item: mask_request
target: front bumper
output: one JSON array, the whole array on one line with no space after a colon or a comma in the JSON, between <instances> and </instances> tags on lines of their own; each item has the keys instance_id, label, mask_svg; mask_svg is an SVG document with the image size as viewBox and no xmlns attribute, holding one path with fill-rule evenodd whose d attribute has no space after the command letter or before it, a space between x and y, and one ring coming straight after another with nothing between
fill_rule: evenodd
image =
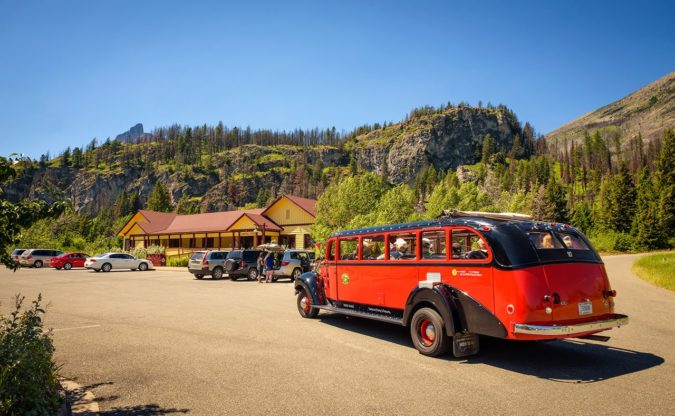
<instances>
[{"instance_id":1,"label":"front bumper","mask_svg":"<svg viewBox=\"0 0 675 416\"><path fill-rule=\"evenodd\" d=\"M613 318L576 324L564 325L552 325L548 326L524 324L514 324L514 328L513 332L519 334L523 334L547 336L572 336L607 330L616 327L620 327L629 324L629 318L625 315L615 314Z\"/></svg>"}]
</instances>

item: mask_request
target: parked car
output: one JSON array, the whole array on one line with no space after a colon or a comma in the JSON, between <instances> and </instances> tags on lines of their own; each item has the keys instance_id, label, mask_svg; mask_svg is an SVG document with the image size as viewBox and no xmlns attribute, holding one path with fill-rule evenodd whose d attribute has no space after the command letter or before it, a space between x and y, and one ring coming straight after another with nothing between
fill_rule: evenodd
<instances>
[{"instance_id":1,"label":"parked car","mask_svg":"<svg viewBox=\"0 0 675 416\"><path fill-rule=\"evenodd\" d=\"M52 258L63 254L63 252L58 250L46 249L28 249L22 253L19 261L22 266L27 267L31 267L40 268L44 265L49 263Z\"/></svg>"},{"instance_id":2,"label":"parked car","mask_svg":"<svg viewBox=\"0 0 675 416\"><path fill-rule=\"evenodd\" d=\"M290 278L291 282L292 282L304 272L310 271L314 253L307 250L288 249L284 251L277 269L274 272L274 279L283 278Z\"/></svg>"},{"instance_id":3,"label":"parked car","mask_svg":"<svg viewBox=\"0 0 675 416\"><path fill-rule=\"evenodd\" d=\"M87 259L84 264L85 268L94 270L96 272L102 271L107 272L111 271L113 269L125 269L145 271L151 267L151 263L145 259L138 259L126 253L104 253Z\"/></svg>"},{"instance_id":4,"label":"parked car","mask_svg":"<svg viewBox=\"0 0 675 416\"><path fill-rule=\"evenodd\" d=\"M74 267L80 268L84 267L85 262L89 255L79 252L70 252L52 258L49 263L50 266L55 268L58 270L62 269L69 270Z\"/></svg>"},{"instance_id":5,"label":"parked car","mask_svg":"<svg viewBox=\"0 0 675 416\"><path fill-rule=\"evenodd\" d=\"M21 257L22 253L26 251L26 249L16 249L14 250L13 250L10 256L14 261L19 262L20 260L20 255Z\"/></svg>"},{"instance_id":6,"label":"parked car","mask_svg":"<svg viewBox=\"0 0 675 416\"><path fill-rule=\"evenodd\" d=\"M212 276L213 279L221 279L224 274L224 267L229 251L212 250L210 251L198 251L193 253L188 262L188 271L194 275L197 279L201 279L205 276Z\"/></svg>"},{"instance_id":7,"label":"parked car","mask_svg":"<svg viewBox=\"0 0 675 416\"><path fill-rule=\"evenodd\" d=\"M245 277L251 280L256 280L258 276L257 261L258 256L264 251L258 250L249 250L234 250L228 253L225 263L225 269L226 277L230 277L231 280L236 280L240 278Z\"/></svg>"}]
</instances>

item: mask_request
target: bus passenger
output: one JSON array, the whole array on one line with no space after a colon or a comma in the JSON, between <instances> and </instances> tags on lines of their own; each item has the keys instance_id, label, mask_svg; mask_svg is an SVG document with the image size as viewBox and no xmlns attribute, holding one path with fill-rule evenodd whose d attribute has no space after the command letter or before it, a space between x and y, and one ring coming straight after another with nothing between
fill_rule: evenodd
<instances>
[{"instance_id":1,"label":"bus passenger","mask_svg":"<svg viewBox=\"0 0 675 416\"><path fill-rule=\"evenodd\" d=\"M394 243L394 248L390 252L390 259L394 259L396 260L401 259L407 250L407 242L401 238L397 238Z\"/></svg>"},{"instance_id":2,"label":"bus passenger","mask_svg":"<svg viewBox=\"0 0 675 416\"><path fill-rule=\"evenodd\" d=\"M425 260L426 259L432 258L433 254L434 254L431 248L432 244L430 239L426 238L422 238L422 256Z\"/></svg>"}]
</instances>

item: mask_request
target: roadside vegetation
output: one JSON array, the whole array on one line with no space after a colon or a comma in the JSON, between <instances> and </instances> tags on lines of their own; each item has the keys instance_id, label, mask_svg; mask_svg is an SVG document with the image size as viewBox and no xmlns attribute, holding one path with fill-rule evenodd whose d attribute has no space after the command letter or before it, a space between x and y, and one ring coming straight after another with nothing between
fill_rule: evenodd
<instances>
[{"instance_id":1,"label":"roadside vegetation","mask_svg":"<svg viewBox=\"0 0 675 416\"><path fill-rule=\"evenodd\" d=\"M0 414L9 416L18 415L42 415L55 414L60 403L58 373L58 368L53 359L54 348L51 332L43 329L43 320L45 312L41 304L42 300L41 295L25 310L23 306L25 298L17 295L14 304L14 310L7 316L0 315Z\"/></svg>"},{"instance_id":2,"label":"roadside vegetation","mask_svg":"<svg viewBox=\"0 0 675 416\"><path fill-rule=\"evenodd\" d=\"M163 181L156 180L151 193L122 192L110 208L103 209L94 217L81 215L68 208L58 220L42 220L16 234L14 247L43 247L84 251L90 254L119 249L122 241L115 235L132 214L141 208L187 214L213 210L261 207L276 197L281 183L285 184L284 192L319 200L317 224L312 237L319 243L335 230L419 219L434 218L444 209L517 212L531 215L538 220L572 224L588 236L600 252L633 252L673 247L675 240L675 134L669 129L661 139L644 145L641 136L622 137L617 129L603 129L583 133L583 137L549 143L527 122L521 126L514 113L504 106L472 107L474 111L502 114L515 128L515 136L508 146L488 134L472 142L474 164L448 170L438 170L434 165L409 167L412 178L409 183L392 183L386 156L375 169L372 160L362 156L371 145L386 146L403 134L408 135L431 128L446 118L458 116L467 104L414 108L402 122L364 125L349 133L339 133L332 129L285 132L231 128L222 125L189 127L177 125L159 128L136 144L108 140L101 144L94 140L85 148L67 149L55 159L46 154L38 161L21 159L14 164L26 176L50 166L69 172L74 169L119 168L123 170L140 170L150 178L167 169L182 173L179 182L188 182L188 178L209 175L234 163L243 168L224 178L218 194L205 197L184 193L176 201ZM343 161L326 163L319 158L310 163L302 148L322 149L326 147L343 149L347 158Z\"/></svg>"},{"instance_id":3,"label":"roadside vegetation","mask_svg":"<svg viewBox=\"0 0 675 416\"><path fill-rule=\"evenodd\" d=\"M675 252L657 253L642 257L635 262L632 269L640 278L668 290L675 291Z\"/></svg>"}]
</instances>

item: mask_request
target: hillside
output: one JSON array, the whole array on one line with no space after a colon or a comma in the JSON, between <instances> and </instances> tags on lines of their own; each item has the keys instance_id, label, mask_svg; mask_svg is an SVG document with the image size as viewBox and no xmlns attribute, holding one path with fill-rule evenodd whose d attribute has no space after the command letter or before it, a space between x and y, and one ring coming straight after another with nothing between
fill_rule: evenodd
<instances>
[{"instance_id":1,"label":"hillside","mask_svg":"<svg viewBox=\"0 0 675 416\"><path fill-rule=\"evenodd\" d=\"M644 143L652 142L661 138L665 130L675 127L675 71L651 83L629 95L619 100L588 113L545 135L550 143L558 144L565 139L577 142L583 139L585 130L591 133L596 130L600 130L601 135L606 136L617 134L621 137L623 143L641 132Z\"/></svg>"},{"instance_id":2,"label":"hillside","mask_svg":"<svg viewBox=\"0 0 675 416\"><path fill-rule=\"evenodd\" d=\"M494 141L494 150L509 152L516 137L522 137L522 129L515 115L504 106L484 108L462 105L415 109L403 122L362 127L343 137L336 138L334 130L284 133L245 130L215 126L184 127L172 126L140 135L134 144L113 139L100 145L92 143L85 149L67 150L57 158L36 162L24 161L17 177L3 186L5 199L16 201L26 198L42 199L49 202L61 199L71 201L75 212L92 216L113 207L121 194L133 197L142 207L157 180L166 184L175 205L188 204L191 209L206 212L231 209L256 202L260 193L275 195L286 193L313 198L318 197L331 182L351 171L373 171L385 174L390 182L412 184L420 173L432 166L437 170L444 171L480 161L484 137L489 134Z\"/></svg>"}]
</instances>

